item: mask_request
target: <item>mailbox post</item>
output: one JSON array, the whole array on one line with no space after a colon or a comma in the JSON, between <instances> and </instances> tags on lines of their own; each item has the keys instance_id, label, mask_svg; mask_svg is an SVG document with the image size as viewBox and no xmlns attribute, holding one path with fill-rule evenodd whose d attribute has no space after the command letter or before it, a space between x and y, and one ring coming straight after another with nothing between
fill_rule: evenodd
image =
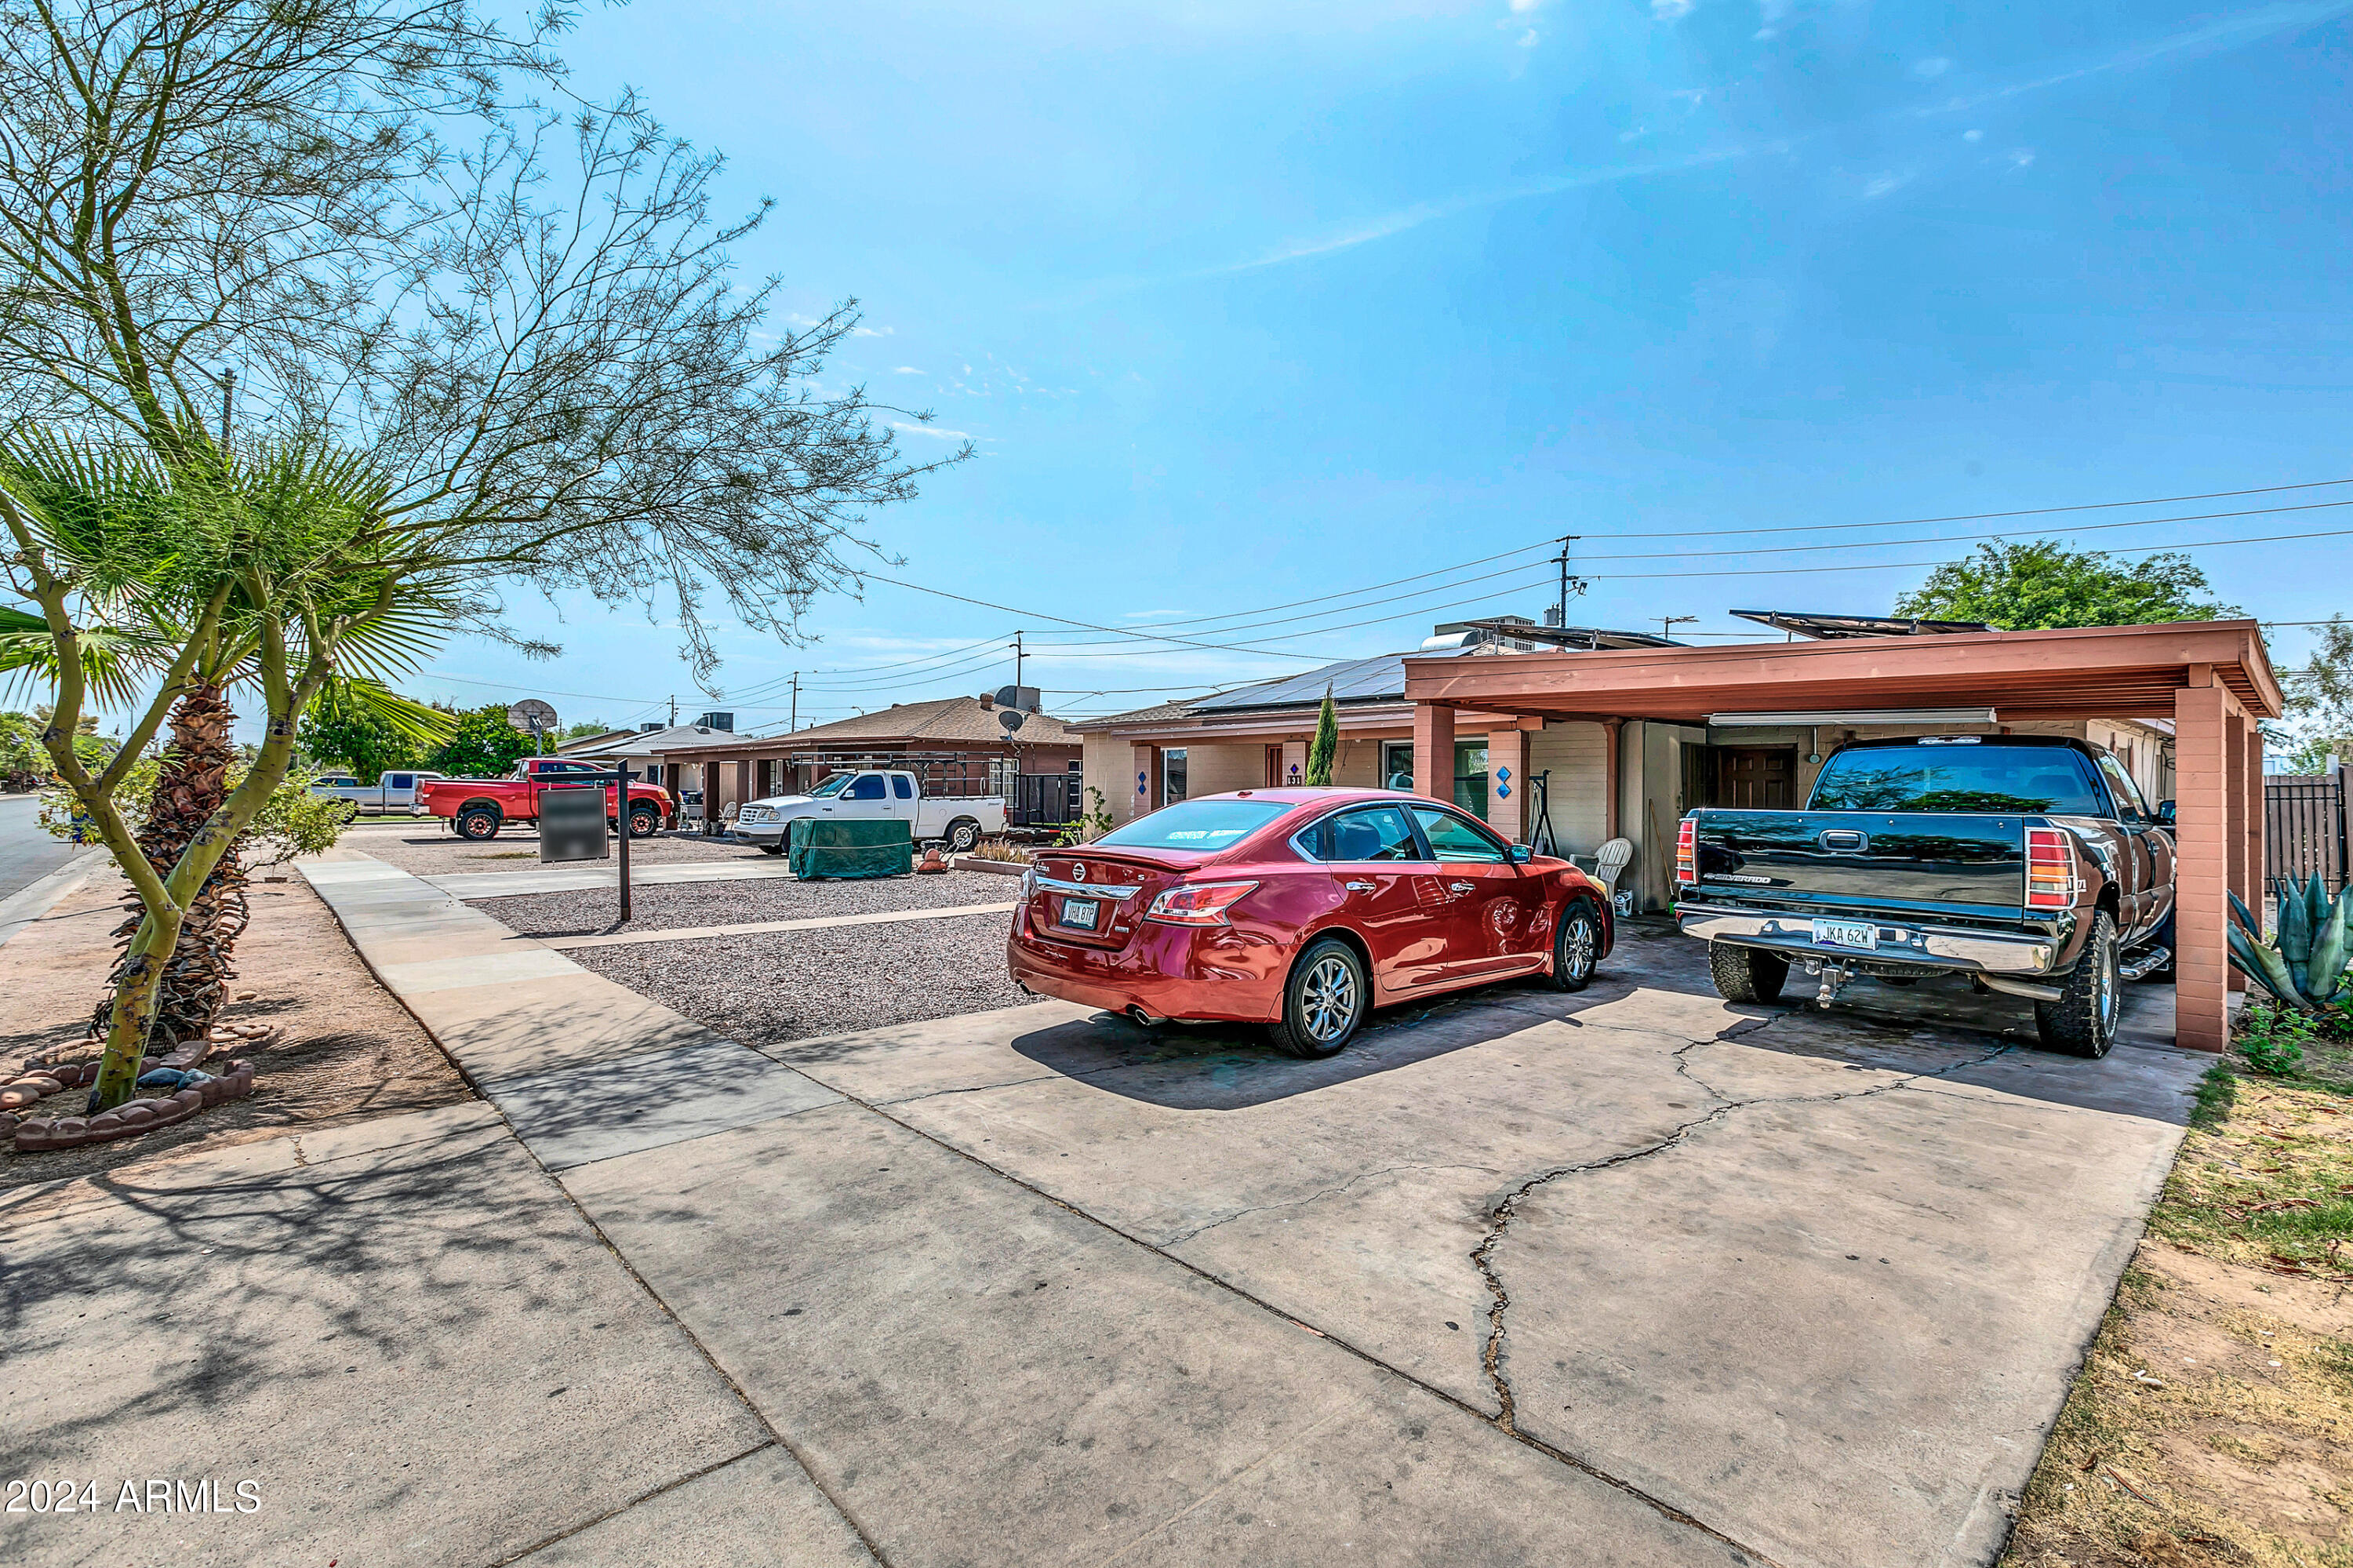
<instances>
[{"instance_id":1,"label":"mailbox post","mask_svg":"<svg viewBox=\"0 0 2353 1568\"><path fill-rule=\"evenodd\" d=\"M625 925L632 916L632 899L628 788L633 777L624 765L609 774L566 774L566 785L540 789L536 803L543 863L554 863L607 857L606 789L611 788L614 809L610 821L617 825L618 920Z\"/></svg>"}]
</instances>

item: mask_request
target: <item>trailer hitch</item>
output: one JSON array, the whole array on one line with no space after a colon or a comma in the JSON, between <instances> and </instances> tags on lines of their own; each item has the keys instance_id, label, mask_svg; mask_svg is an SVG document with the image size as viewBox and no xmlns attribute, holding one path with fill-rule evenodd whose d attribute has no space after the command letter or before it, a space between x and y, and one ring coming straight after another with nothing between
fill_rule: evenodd
<instances>
[{"instance_id":1,"label":"trailer hitch","mask_svg":"<svg viewBox=\"0 0 2353 1568\"><path fill-rule=\"evenodd\" d=\"M1805 961L1804 969L1807 974L1819 977L1820 983L1816 1004L1822 1009L1828 1009L1843 989L1856 978L1859 971L1845 963L1810 958Z\"/></svg>"}]
</instances>

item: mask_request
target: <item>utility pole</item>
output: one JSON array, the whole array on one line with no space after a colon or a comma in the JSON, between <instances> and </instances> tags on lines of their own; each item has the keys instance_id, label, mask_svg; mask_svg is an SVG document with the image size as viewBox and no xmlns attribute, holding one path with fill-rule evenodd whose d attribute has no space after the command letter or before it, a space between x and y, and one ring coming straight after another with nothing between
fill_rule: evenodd
<instances>
[{"instance_id":1,"label":"utility pole","mask_svg":"<svg viewBox=\"0 0 2353 1568\"><path fill-rule=\"evenodd\" d=\"M1022 682L1024 652L1023 642L1023 631L1018 629L1013 647L1016 654L1016 679L1014 683L1017 694L1017 705L1018 702L1018 694Z\"/></svg>"},{"instance_id":2,"label":"utility pole","mask_svg":"<svg viewBox=\"0 0 2353 1568\"><path fill-rule=\"evenodd\" d=\"M673 694L669 700L669 724L670 727L676 727L678 717L678 701Z\"/></svg>"},{"instance_id":3,"label":"utility pole","mask_svg":"<svg viewBox=\"0 0 2353 1568\"><path fill-rule=\"evenodd\" d=\"M1662 617L1662 641L1672 641L1672 630L1673 625L1693 622L1700 618L1692 615Z\"/></svg>"},{"instance_id":4,"label":"utility pole","mask_svg":"<svg viewBox=\"0 0 2353 1568\"><path fill-rule=\"evenodd\" d=\"M1567 624L1567 609L1572 581L1576 583L1577 591L1581 594L1584 590L1582 579L1572 579L1568 570L1571 545L1580 540L1581 535L1563 535L1561 552L1557 559L1560 569L1558 607L1559 625L1565 629Z\"/></svg>"},{"instance_id":5,"label":"utility pole","mask_svg":"<svg viewBox=\"0 0 2353 1568\"><path fill-rule=\"evenodd\" d=\"M791 678L791 699L790 715L787 734L797 733L797 708L798 672L794 672Z\"/></svg>"}]
</instances>

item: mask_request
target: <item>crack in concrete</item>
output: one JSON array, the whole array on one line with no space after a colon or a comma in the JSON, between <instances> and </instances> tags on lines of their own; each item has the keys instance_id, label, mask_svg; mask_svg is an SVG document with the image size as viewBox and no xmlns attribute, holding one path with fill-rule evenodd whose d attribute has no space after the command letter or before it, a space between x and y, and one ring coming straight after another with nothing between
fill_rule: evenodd
<instances>
[{"instance_id":1,"label":"crack in concrete","mask_svg":"<svg viewBox=\"0 0 2353 1568\"><path fill-rule=\"evenodd\" d=\"M1826 1094L1731 1099L1690 1070L1686 1054L1704 1046L1737 1040L1771 1027L1781 1016L1753 1021L1751 1027L1729 1029L1712 1038L1691 1041L1673 1052L1675 1072L1718 1102L1704 1116L1679 1124L1670 1134L1648 1144L1598 1159L1552 1168L1528 1179L1489 1209L1487 1231L1470 1256L1490 1292L1489 1331L1481 1361L1497 1403L1496 1421L1505 1431L1535 1442L1517 1426L1514 1393L1505 1364L1510 1295L1493 1258L1522 1203L1532 1194L1559 1178L1590 1172L1648 1159L1678 1147L1699 1129L1725 1121L1734 1112L1761 1105L1821 1105L1873 1097L1992 1061L2019 1048L2007 1044L1934 1070L1907 1075L1864 1088Z\"/></svg>"},{"instance_id":2,"label":"crack in concrete","mask_svg":"<svg viewBox=\"0 0 2353 1568\"><path fill-rule=\"evenodd\" d=\"M1248 1215L1308 1204L1328 1196L1336 1195L1371 1178L1408 1171L1492 1171L1492 1168L1482 1166L1409 1162L1366 1171L1335 1185L1330 1186L1299 1198L1239 1209L1205 1223L1181 1234L1152 1244L1162 1250L1184 1245L1210 1230Z\"/></svg>"}]
</instances>

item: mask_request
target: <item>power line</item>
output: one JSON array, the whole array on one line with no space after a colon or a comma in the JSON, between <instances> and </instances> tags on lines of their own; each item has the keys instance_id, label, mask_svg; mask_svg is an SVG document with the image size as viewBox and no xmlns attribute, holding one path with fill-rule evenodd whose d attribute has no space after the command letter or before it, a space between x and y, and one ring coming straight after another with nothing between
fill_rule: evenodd
<instances>
[{"instance_id":1,"label":"power line","mask_svg":"<svg viewBox=\"0 0 2353 1568\"><path fill-rule=\"evenodd\" d=\"M1714 556L1776 554L1910 546L1943 543L1964 543L2030 537L2051 531L2040 529L1791 546L1770 546L1766 549L1689 550L1590 556L1588 560L1630 560ZM2081 524L2055 530L2067 535L2196 521L2217 520L2353 506L2353 499L2289 505L2119 522Z\"/></svg>"},{"instance_id":2,"label":"power line","mask_svg":"<svg viewBox=\"0 0 2353 1568\"><path fill-rule=\"evenodd\" d=\"M1799 567L1737 568L1691 572L1612 573L1595 580L1621 581L1683 577L1799 575L1932 567L1949 564L1945 562L1911 561L1858 565ZM2171 551L2353 535L2353 528L2248 538L2183 542L2148 548L2151 556ZM2100 551L2092 553L2107 557L2118 552Z\"/></svg>"}]
</instances>

